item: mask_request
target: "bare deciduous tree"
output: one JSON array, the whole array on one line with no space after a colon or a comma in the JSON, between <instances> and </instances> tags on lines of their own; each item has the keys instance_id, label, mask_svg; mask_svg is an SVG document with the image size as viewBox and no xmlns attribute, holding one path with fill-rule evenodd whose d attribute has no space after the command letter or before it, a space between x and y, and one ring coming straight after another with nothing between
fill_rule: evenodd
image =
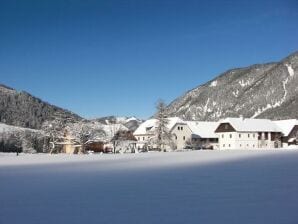
<instances>
[{"instance_id":1,"label":"bare deciduous tree","mask_svg":"<svg viewBox=\"0 0 298 224\"><path fill-rule=\"evenodd\" d=\"M55 152L58 152L59 150L56 146L62 136L62 134L64 126L61 120L53 120L55 121L45 123L43 126L43 129L48 137L49 137L49 146L46 147L48 147L51 154Z\"/></svg>"},{"instance_id":2,"label":"bare deciduous tree","mask_svg":"<svg viewBox=\"0 0 298 224\"><path fill-rule=\"evenodd\" d=\"M116 121L114 121L110 124L109 125L110 133L111 137L111 141L113 146L113 153L116 153L117 151L117 149L120 144L121 140L119 140L119 139L115 137L117 133L121 130L121 126L119 123L118 125Z\"/></svg>"},{"instance_id":3,"label":"bare deciduous tree","mask_svg":"<svg viewBox=\"0 0 298 224\"><path fill-rule=\"evenodd\" d=\"M81 145L81 153L85 153L86 145L90 139L91 137L91 133L90 129L86 126L82 125L80 129L79 136L79 141Z\"/></svg>"}]
</instances>

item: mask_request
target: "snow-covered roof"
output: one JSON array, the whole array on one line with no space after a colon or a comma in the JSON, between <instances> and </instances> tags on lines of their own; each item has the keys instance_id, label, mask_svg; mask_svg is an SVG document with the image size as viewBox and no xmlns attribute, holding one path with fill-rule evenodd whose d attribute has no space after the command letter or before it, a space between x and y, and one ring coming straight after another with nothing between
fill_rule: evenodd
<instances>
[{"instance_id":1,"label":"snow-covered roof","mask_svg":"<svg viewBox=\"0 0 298 224\"><path fill-rule=\"evenodd\" d=\"M169 122L168 125L167 129L168 128L170 131L175 125L175 124L179 123L183 123L184 125L185 121L184 121L178 117L169 117L171 118L167 118Z\"/></svg>"},{"instance_id":2,"label":"snow-covered roof","mask_svg":"<svg viewBox=\"0 0 298 224\"><path fill-rule=\"evenodd\" d=\"M157 119L149 119L144 122L135 130L134 135L144 135L149 134L153 132L157 126ZM180 123L186 123L183 120L177 117L169 117L171 118L167 118L168 122L167 128L170 130L174 127L175 124Z\"/></svg>"},{"instance_id":3,"label":"snow-covered roof","mask_svg":"<svg viewBox=\"0 0 298 224\"><path fill-rule=\"evenodd\" d=\"M197 135L202 138L217 138L217 136L215 132L215 130L218 126L218 122L212 122L194 121L186 121L187 124L191 130L193 134Z\"/></svg>"},{"instance_id":4,"label":"snow-covered roof","mask_svg":"<svg viewBox=\"0 0 298 224\"><path fill-rule=\"evenodd\" d=\"M136 130L135 129L134 135L139 135L146 134L148 132L149 128L150 130L156 126L156 124L157 120L155 119L151 119L147 120L141 124L140 125Z\"/></svg>"},{"instance_id":5,"label":"snow-covered roof","mask_svg":"<svg viewBox=\"0 0 298 224\"><path fill-rule=\"evenodd\" d=\"M220 121L219 124L224 123L229 123L236 131L241 132L281 132L281 129L272 121L268 119L263 119L243 118L227 118L225 119Z\"/></svg>"},{"instance_id":6,"label":"snow-covered roof","mask_svg":"<svg viewBox=\"0 0 298 224\"><path fill-rule=\"evenodd\" d=\"M296 124L297 126L298 124L298 120L294 119L290 119L286 120L281 120L273 121L281 130L284 135L287 136L288 136Z\"/></svg>"},{"instance_id":7,"label":"snow-covered roof","mask_svg":"<svg viewBox=\"0 0 298 224\"><path fill-rule=\"evenodd\" d=\"M0 123L0 133L5 132L11 132L20 131L24 131L28 130L26 131L37 132L41 132L38 130L26 128L15 126L9 125L2 123Z\"/></svg>"}]
</instances>

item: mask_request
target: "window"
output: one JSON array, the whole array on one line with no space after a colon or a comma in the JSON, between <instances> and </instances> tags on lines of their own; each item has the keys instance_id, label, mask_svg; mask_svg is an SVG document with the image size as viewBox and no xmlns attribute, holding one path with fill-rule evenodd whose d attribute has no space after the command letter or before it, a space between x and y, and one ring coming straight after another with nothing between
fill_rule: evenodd
<instances>
[{"instance_id":1,"label":"window","mask_svg":"<svg viewBox=\"0 0 298 224\"><path fill-rule=\"evenodd\" d=\"M247 148L249 145L250 144L247 144Z\"/></svg>"},{"instance_id":2,"label":"window","mask_svg":"<svg viewBox=\"0 0 298 224\"><path fill-rule=\"evenodd\" d=\"M228 124L225 124L224 128L227 129L228 129Z\"/></svg>"},{"instance_id":3,"label":"window","mask_svg":"<svg viewBox=\"0 0 298 224\"><path fill-rule=\"evenodd\" d=\"M143 137L143 140L145 140L145 137Z\"/></svg>"},{"instance_id":4,"label":"window","mask_svg":"<svg viewBox=\"0 0 298 224\"><path fill-rule=\"evenodd\" d=\"M230 148L230 143L229 146Z\"/></svg>"},{"instance_id":5,"label":"window","mask_svg":"<svg viewBox=\"0 0 298 224\"><path fill-rule=\"evenodd\" d=\"M138 137L139 142L140 141L140 137Z\"/></svg>"},{"instance_id":6,"label":"window","mask_svg":"<svg viewBox=\"0 0 298 224\"><path fill-rule=\"evenodd\" d=\"M223 147L225 147L225 144L223 144Z\"/></svg>"},{"instance_id":7,"label":"window","mask_svg":"<svg viewBox=\"0 0 298 224\"><path fill-rule=\"evenodd\" d=\"M230 138L232 138L232 134L230 134Z\"/></svg>"},{"instance_id":8,"label":"window","mask_svg":"<svg viewBox=\"0 0 298 224\"><path fill-rule=\"evenodd\" d=\"M255 134L253 134L253 138L255 138Z\"/></svg>"},{"instance_id":9,"label":"window","mask_svg":"<svg viewBox=\"0 0 298 224\"><path fill-rule=\"evenodd\" d=\"M242 147L241 143L240 146L241 147Z\"/></svg>"},{"instance_id":10,"label":"window","mask_svg":"<svg viewBox=\"0 0 298 224\"><path fill-rule=\"evenodd\" d=\"M224 134L222 134L222 138L224 138Z\"/></svg>"},{"instance_id":11,"label":"window","mask_svg":"<svg viewBox=\"0 0 298 224\"><path fill-rule=\"evenodd\" d=\"M183 136L183 140L185 140L185 136Z\"/></svg>"},{"instance_id":12,"label":"window","mask_svg":"<svg viewBox=\"0 0 298 224\"><path fill-rule=\"evenodd\" d=\"M181 130L183 130L183 127L180 127Z\"/></svg>"},{"instance_id":13,"label":"window","mask_svg":"<svg viewBox=\"0 0 298 224\"><path fill-rule=\"evenodd\" d=\"M176 141L177 140L177 136L175 136Z\"/></svg>"},{"instance_id":14,"label":"window","mask_svg":"<svg viewBox=\"0 0 298 224\"><path fill-rule=\"evenodd\" d=\"M250 134L248 134L248 139L250 136Z\"/></svg>"},{"instance_id":15,"label":"window","mask_svg":"<svg viewBox=\"0 0 298 224\"><path fill-rule=\"evenodd\" d=\"M256 145L253 145L253 149L255 146Z\"/></svg>"},{"instance_id":16,"label":"window","mask_svg":"<svg viewBox=\"0 0 298 224\"><path fill-rule=\"evenodd\" d=\"M180 130L180 127L178 125L177 129Z\"/></svg>"},{"instance_id":17,"label":"window","mask_svg":"<svg viewBox=\"0 0 298 224\"><path fill-rule=\"evenodd\" d=\"M241 134L239 134L239 138L241 138Z\"/></svg>"}]
</instances>

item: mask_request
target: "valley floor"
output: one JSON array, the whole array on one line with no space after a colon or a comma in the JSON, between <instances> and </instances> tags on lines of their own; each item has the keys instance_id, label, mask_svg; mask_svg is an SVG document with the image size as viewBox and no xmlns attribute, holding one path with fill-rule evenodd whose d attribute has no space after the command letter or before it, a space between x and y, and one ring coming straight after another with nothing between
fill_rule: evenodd
<instances>
[{"instance_id":1,"label":"valley floor","mask_svg":"<svg viewBox=\"0 0 298 224\"><path fill-rule=\"evenodd\" d=\"M262 151L198 151L167 153L149 153L114 155L74 155L22 154L18 157L12 154L0 154L0 223L26 223L30 224L51 223L146 223L239 223L243 224L256 223L297 223L298 217L298 177L298 150L264 150Z\"/></svg>"}]
</instances>

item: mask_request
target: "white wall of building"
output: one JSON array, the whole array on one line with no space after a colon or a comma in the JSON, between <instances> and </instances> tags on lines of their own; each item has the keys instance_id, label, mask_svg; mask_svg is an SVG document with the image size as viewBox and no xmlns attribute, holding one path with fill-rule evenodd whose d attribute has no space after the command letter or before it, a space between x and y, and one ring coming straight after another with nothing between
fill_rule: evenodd
<instances>
[{"instance_id":1,"label":"white wall of building","mask_svg":"<svg viewBox=\"0 0 298 224\"><path fill-rule=\"evenodd\" d=\"M171 133L173 136L173 140L177 147L177 149L183 149L185 146L187 141L191 139L192 132L188 126L189 125L183 124L179 124L179 123L175 125L171 131Z\"/></svg>"},{"instance_id":2,"label":"white wall of building","mask_svg":"<svg viewBox=\"0 0 298 224\"><path fill-rule=\"evenodd\" d=\"M148 143L149 139L153 137L155 135L151 134L144 134L140 135L135 135L136 139L137 139L136 148L140 148L139 149L143 148L146 143Z\"/></svg>"},{"instance_id":3,"label":"white wall of building","mask_svg":"<svg viewBox=\"0 0 298 224\"><path fill-rule=\"evenodd\" d=\"M258 149L262 148L262 149L266 148L271 149L269 148L274 148L274 142L271 138L271 134L270 131L267 135L268 137L266 141L265 137L265 133L263 133L263 136L261 140L258 139L258 133L256 132L221 132L223 133L218 133L219 141L219 148L224 150L225 149Z\"/></svg>"},{"instance_id":4,"label":"white wall of building","mask_svg":"<svg viewBox=\"0 0 298 224\"><path fill-rule=\"evenodd\" d=\"M259 147L258 140L258 133L244 132L238 133L240 132L222 132L224 133L219 133L219 143L220 149L252 149L257 148Z\"/></svg>"}]
</instances>

